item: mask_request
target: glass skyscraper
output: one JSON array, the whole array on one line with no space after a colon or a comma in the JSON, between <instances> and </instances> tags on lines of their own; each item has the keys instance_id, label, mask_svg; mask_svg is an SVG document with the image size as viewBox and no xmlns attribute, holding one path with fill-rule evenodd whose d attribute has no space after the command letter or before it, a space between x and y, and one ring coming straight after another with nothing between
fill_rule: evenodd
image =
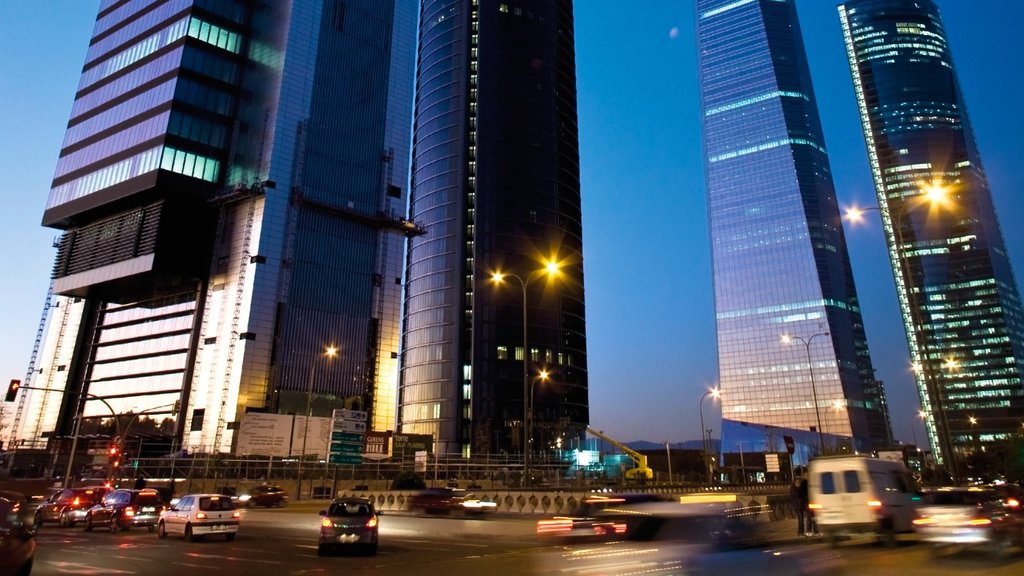
<instances>
[{"instance_id":1,"label":"glass skyscraper","mask_svg":"<svg viewBox=\"0 0 1024 576\"><path fill-rule=\"evenodd\" d=\"M854 0L838 6L872 172L921 402L931 446L940 462L952 451L971 451L1020 431L1024 413L1022 308L1017 288L937 6L930 0Z\"/></svg>"},{"instance_id":2,"label":"glass skyscraper","mask_svg":"<svg viewBox=\"0 0 1024 576\"><path fill-rule=\"evenodd\" d=\"M797 462L821 452L864 450L892 442L883 387L874 376L795 7L791 0L698 0L698 30L707 194L712 250L722 413L722 451L781 451L785 435L795 439Z\"/></svg>"},{"instance_id":3,"label":"glass skyscraper","mask_svg":"<svg viewBox=\"0 0 1024 576\"><path fill-rule=\"evenodd\" d=\"M79 410L89 419L142 411L158 419L176 415L175 440L181 447L206 453L232 450L234 432L246 412L286 412L324 415L345 404L370 410L373 430L393 430L396 424L401 283L405 234L418 232L405 218L415 44L415 0L257 2L249 0L102 0L42 223L63 231L56 259L48 329L33 354L35 377L17 401L15 444L36 446L43 438L69 435ZM334 359L321 353L332 344L340 350Z\"/></svg>"},{"instance_id":4,"label":"glass skyscraper","mask_svg":"<svg viewBox=\"0 0 1024 576\"><path fill-rule=\"evenodd\" d=\"M522 453L524 421L532 411L533 450L545 450L581 437L589 419L585 328L573 7L572 0L423 0L421 4L410 217L428 231L409 242L400 403L401 432L433 435L437 451L449 454ZM490 278L496 272L516 275L524 284L511 277L498 284ZM559 271L554 277L543 273L546 262L558 263ZM533 410L525 409L533 395Z\"/></svg>"}]
</instances>

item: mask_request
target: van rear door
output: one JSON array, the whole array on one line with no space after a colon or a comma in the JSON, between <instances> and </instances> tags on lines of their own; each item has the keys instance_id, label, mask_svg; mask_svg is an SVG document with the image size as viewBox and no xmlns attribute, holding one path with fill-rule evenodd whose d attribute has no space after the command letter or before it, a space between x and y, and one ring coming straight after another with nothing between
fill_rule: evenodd
<instances>
[{"instance_id":1,"label":"van rear door","mask_svg":"<svg viewBox=\"0 0 1024 576\"><path fill-rule=\"evenodd\" d=\"M810 502L815 519L819 527L824 528L831 526L837 527L853 525L867 525L875 522L876 518L868 503L871 493L870 478L864 471L845 463L838 467L830 469L820 469L812 475L811 484Z\"/></svg>"}]
</instances>

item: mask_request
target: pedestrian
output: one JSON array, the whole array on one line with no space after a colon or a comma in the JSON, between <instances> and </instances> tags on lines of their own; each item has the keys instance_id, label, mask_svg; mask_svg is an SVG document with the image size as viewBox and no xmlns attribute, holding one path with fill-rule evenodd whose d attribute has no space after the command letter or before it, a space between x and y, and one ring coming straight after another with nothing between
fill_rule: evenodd
<instances>
[{"instance_id":1,"label":"pedestrian","mask_svg":"<svg viewBox=\"0 0 1024 576\"><path fill-rule=\"evenodd\" d=\"M135 482L134 487L136 490L140 490L146 487L147 483L144 477L140 474L137 478Z\"/></svg>"},{"instance_id":2,"label":"pedestrian","mask_svg":"<svg viewBox=\"0 0 1024 576\"><path fill-rule=\"evenodd\" d=\"M801 499L800 480L795 480L790 489L790 499L791 507L796 518L797 522L796 530L798 536L804 536L806 532L805 527L805 513L806 503Z\"/></svg>"},{"instance_id":3,"label":"pedestrian","mask_svg":"<svg viewBox=\"0 0 1024 576\"><path fill-rule=\"evenodd\" d=\"M800 480L799 491L799 495L804 523L804 536L813 536L818 531L814 520L813 513L809 507L809 500L808 483L806 478Z\"/></svg>"}]
</instances>

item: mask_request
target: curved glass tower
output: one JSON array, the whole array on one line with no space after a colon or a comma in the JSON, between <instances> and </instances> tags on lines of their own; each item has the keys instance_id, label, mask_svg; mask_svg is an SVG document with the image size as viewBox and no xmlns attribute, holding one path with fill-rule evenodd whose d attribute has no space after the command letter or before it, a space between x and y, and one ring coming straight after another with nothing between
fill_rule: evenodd
<instances>
[{"instance_id":1,"label":"curved glass tower","mask_svg":"<svg viewBox=\"0 0 1024 576\"><path fill-rule=\"evenodd\" d=\"M588 421L588 407L573 11L572 0L531 0L505 3L470 0L424 0L421 4L418 70L410 217L428 232L409 243L400 402L400 426L403 433L433 434L438 452L463 455L523 451L523 420L533 413L533 449L540 451L580 436ZM514 274L522 281L496 283L490 278L494 272ZM558 263L559 273L550 277L543 272L546 262ZM525 409L531 395L534 409Z\"/></svg>"},{"instance_id":2,"label":"curved glass tower","mask_svg":"<svg viewBox=\"0 0 1024 576\"><path fill-rule=\"evenodd\" d=\"M722 449L729 452L782 450L784 436L794 437L798 462L820 452L863 450L890 443L888 412L881 383L875 380L850 265L828 159L794 4L788 0L699 0L698 21L707 192L712 250L722 410Z\"/></svg>"},{"instance_id":3,"label":"curved glass tower","mask_svg":"<svg viewBox=\"0 0 1024 576\"><path fill-rule=\"evenodd\" d=\"M898 294L930 443L938 460L957 466L947 455L971 451L1019 431L1024 417L1022 307L1015 281L937 6L930 0L855 0L840 5L839 10L870 162Z\"/></svg>"}]
</instances>

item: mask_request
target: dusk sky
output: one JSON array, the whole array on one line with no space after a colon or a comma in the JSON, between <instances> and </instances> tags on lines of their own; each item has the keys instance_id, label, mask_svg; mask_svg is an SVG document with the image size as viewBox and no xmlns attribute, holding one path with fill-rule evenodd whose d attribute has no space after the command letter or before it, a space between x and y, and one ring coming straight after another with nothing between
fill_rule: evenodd
<instances>
[{"instance_id":1,"label":"dusk sky","mask_svg":"<svg viewBox=\"0 0 1024 576\"><path fill-rule=\"evenodd\" d=\"M699 437L698 401L717 378L714 313L703 169L693 0L576 0L576 44L584 229L584 255L590 385L591 425L622 441L680 441ZM51 244L60 232L39 225L99 2L95 0L0 1L0 169L5 207L0 212L0 265L5 272L0 330L0 379L25 378L55 255ZM957 71L1018 282L1024 272L1024 116L1024 78L1019 23L1024 20L1024 3L1019 0L939 0ZM840 205L876 205L836 8L832 0L796 0ZM907 347L877 213L869 213L867 223L846 231L876 376L885 382L897 440L925 442L923 429L912 430L918 403L909 368ZM705 401L705 423L719 436L718 407Z\"/></svg>"}]
</instances>

